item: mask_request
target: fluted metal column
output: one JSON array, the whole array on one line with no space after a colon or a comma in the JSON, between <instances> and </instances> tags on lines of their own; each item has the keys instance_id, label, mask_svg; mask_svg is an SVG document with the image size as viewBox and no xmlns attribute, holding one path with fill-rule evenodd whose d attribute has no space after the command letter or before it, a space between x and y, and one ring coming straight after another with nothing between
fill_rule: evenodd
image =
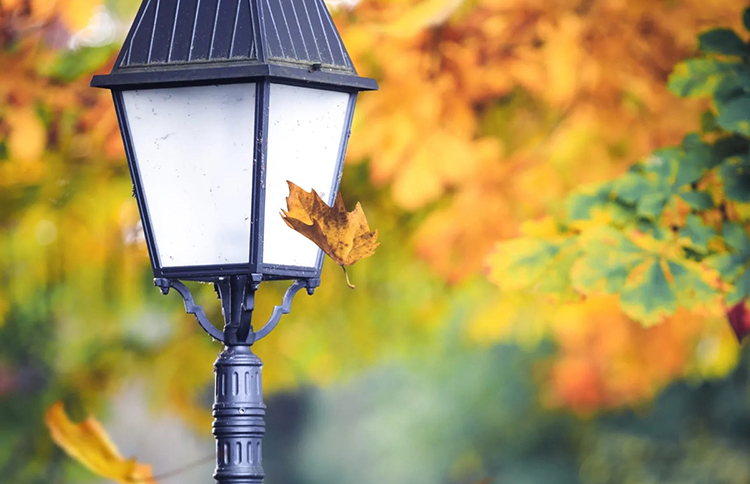
<instances>
[{"instance_id":1,"label":"fluted metal column","mask_svg":"<svg viewBox=\"0 0 750 484\"><path fill-rule=\"evenodd\" d=\"M216 378L213 431L217 447L216 451L217 461L214 477L219 484L259 484L263 481L264 473L262 466L262 439L265 433L265 405L262 400L262 362L251 350L250 345L226 346L214 364Z\"/></svg>"},{"instance_id":2,"label":"fluted metal column","mask_svg":"<svg viewBox=\"0 0 750 484\"><path fill-rule=\"evenodd\" d=\"M256 333L253 328L252 318L255 302L255 294L263 278L259 273L246 276L235 276L221 277L214 285L221 301L225 325L222 332L213 326L202 307L196 304L190 291L184 284L176 280L161 278L153 280L165 295L173 288L182 296L187 312L195 315L201 327L210 335L225 345L214 365L215 375L215 389L213 411L214 420L213 431L216 441L216 466L214 477L218 484L261 484L264 478L264 471L262 467L262 440L265 433L265 405L262 400L262 362L251 350L252 345L272 331L283 314L288 314L295 294L303 288L311 295L320 282L318 277L295 281L287 290L280 305L275 306L268 321Z\"/></svg>"}]
</instances>

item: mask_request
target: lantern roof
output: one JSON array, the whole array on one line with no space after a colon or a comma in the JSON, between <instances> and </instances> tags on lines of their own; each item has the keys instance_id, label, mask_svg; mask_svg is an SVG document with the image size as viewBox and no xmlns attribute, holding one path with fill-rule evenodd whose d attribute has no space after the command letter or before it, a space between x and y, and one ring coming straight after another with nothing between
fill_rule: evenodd
<instances>
[{"instance_id":1,"label":"lantern roof","mask_svg":"<svg viewBox=\"0 0 750 484\"><path fill-rule=\"evenodd\" d=\"M239 82L259 77L283 78L305 84L327 84L354 91L378 89L373 79L359 77L323 0L143 0L111 73L105 76L95 76L90 85L97 87L130 89L148 86L212 84L219 82Z\"/></svg>"}]
</instances>

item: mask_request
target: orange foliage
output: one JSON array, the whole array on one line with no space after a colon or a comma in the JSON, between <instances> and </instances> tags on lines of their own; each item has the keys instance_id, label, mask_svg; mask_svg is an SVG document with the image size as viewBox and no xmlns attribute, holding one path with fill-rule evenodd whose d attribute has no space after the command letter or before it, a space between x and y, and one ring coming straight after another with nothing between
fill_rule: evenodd
<instances>
[{"instance_id":1,"label":"orange foliage","mask_svg":"<svg viewBox=\"0 0 750 484\"><path fill-rule=\"evenodd\" d=\"M17 183L20 178L33 183L42 172L40 164L45 150L57 152L70 150L73 157L82 158L97 155L120 161L123 153L116 117L111 107L111 99L105 92L88 88L88 75L72 83L62 82L49 75L50 66L59 60L60 51L71 32L84 27L101 0L77 1L75 8L68 8L69 1L53 1L5 0L0 3L0 63L3 73L0 77L0 135L7 136L8 157L15 162L1 165L0 180ZM42 106L48 111L47 119L42 119L39 111ZM74 125L70 125L70 114L78 118ZM60 145L64 141L70 141L71 145ZM28 173L25 178L18 172Z\"/></svg>"},{"instance_id":2,"label":"orange foliage","mask_svg":"<svg viewBox=\"0 0 750 484\"><path fill-rule=\"evenodd\" d=\"M578 0L482 0L470 3L452 0L400 1L370 0L337 17L349 49L363 74L378 77L382 89L377 96L364 96L358 107L358 132L352 138L349 150L350 160L370 159L371 178L378 184L390 183L394 200L407 211L429 207L446 195L449 201L436 206L416 235L417 250L448 280L455 281L477 271L494 241L516 234L518 222L554 208L560 197L581 183L605 180L657 147L677 142L694 124L703 105L677 100L664 86L673 65L694 51L696 33L713 25L735 25L745 1L626 2L621 0L582 2Z\"/></svg>"},{"instance_id":3,"label":"orange foliage","mask_svg":"<svg viewBox=\"0 0 750 484\"><path fill-rule=\"evenodd\" d=\"M684 376L697 365L710 372L710 367L732 367L737 356L732 350L731 331L723 321L716 320L717 325L706 324L706 315L697 315L682 311L660 325L648 328L625 317L619 310L615 296L601 296L561 308L554 320L551 331L561 350L551 365L552 380L545 396L546 403L551 406L563 405L584 413L603 408L631 405L652 399L658 391L673 380ZM725 347L725 351L707 349L710 344Z\"/></svg>"}]
</instances>

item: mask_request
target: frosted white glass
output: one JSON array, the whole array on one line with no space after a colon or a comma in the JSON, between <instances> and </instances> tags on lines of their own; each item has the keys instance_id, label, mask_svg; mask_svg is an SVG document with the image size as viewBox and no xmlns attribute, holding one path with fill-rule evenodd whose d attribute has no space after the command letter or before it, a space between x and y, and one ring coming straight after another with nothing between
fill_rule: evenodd
<instances>
[{"instance_id":1,"label":"frosted white glass","mask_svg":"<svg viewBox=\"0 0 750 484\"><path fill-rule=\"evenodd\" d=\"M264 263L308 267L315 267L319 251L316 245L287 226L280 216L280 210L286 208L286 198L289 192L287 179L306 190L315 189L320 196L330 204L332 200L332 193L341 146L345 138L345 126L350 95L346 93L275 84L271 84L267 158L264 239L262 259Z\"/></svg>"},{"instance_id":2,"label":"frosted white glass","mask_svg":"<svg viewBox=\"0 0 750 484\"><path fill-rule=\"evenodd\" d=\"M252 195L256 84L229 85L124 91L123 95L126 113L161 267L248 263Z\"/></svg>"}]
</instances>

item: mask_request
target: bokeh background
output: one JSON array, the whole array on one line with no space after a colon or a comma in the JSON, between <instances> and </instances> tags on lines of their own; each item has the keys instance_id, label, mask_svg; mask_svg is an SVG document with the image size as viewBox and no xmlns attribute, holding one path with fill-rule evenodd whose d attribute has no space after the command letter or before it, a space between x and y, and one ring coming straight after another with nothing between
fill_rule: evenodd
<instances>
[{"instance_id":1,"label":"bokeh background","mask_svg":"<svg viewBox=\"0 0 750 484\"><path fill-rule=\"evenodd\" d=\"M750 323L748 135L750 116L746 2L731 0L363 0L329 4L360 74L378 79L381 90L360 96L341 191L349 206L360 200L382 243L374 256L351 267L356 290L348 290L340 270L328 260L316 296L298 295L291 314L255 349L263 360L269 419L264 458L269 484L710 483L750 483L750 354L737 342ZM160 483L212 483L212 364L221 347L202 332L175 294L164 297L155 289L109 93L86 87L91 75L108 71L138 6L138 0L0 0L0 483L62 484L103 482L54 445L43 422L46 409L60 399L76 420L93 414L102 421L123 454L152 465ZM265 319L285 287L269 284L260 291L257 319ZM211 286L193 286L213 319L221 317ZM725 32L697 40L700 33L717 27L735 29L737 38Z\"/></svg>"}]
</instances>

